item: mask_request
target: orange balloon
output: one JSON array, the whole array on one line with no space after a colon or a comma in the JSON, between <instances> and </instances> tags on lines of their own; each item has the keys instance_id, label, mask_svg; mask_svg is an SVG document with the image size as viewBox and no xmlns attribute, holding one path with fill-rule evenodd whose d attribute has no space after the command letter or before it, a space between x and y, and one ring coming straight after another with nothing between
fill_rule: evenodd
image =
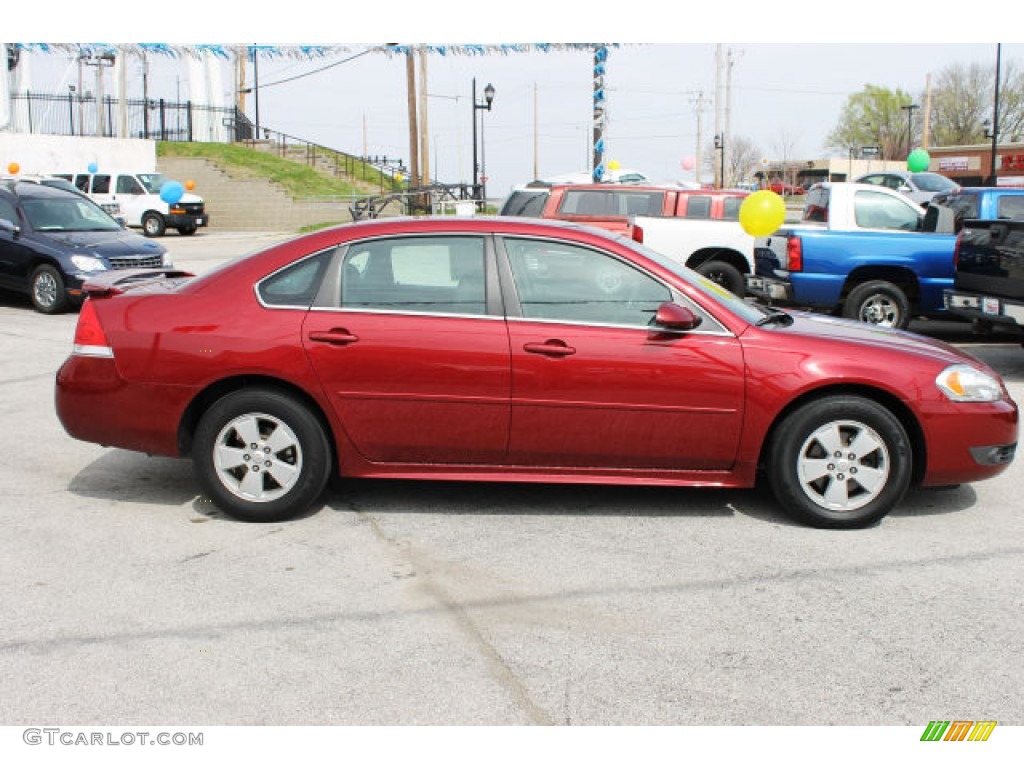
<instances>
[{"instance_id":1,"label":"orange balloon","mask_svg":"<svg viewBox=\"0 0 1024 768\"><path fill-rule=\"evenodd\" d=\"M20 169L20 165L16 162L11 162L8 166L8 172L13 175L19 174Z\"/></svg>"},{"instance_id":2,"label":"orange balloon","mask_svg":"<svg viewBox=\"0 0 1024 768\"><path fill-rule=\"evenodd\" d=\"M185 184L185 188L190 191L194 189L195 187L195 182L192 180L187 180Z\"/></svg>"}]
</instances>

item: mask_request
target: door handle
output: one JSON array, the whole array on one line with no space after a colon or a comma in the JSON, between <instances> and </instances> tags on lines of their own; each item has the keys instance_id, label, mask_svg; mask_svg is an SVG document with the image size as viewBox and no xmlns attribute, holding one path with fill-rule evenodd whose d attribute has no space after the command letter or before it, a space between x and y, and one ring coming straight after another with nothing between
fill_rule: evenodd
<instances>
[{"instance_id":1,"label":"door handle","mask_svg":"<svg viewBox=\"0 0 1024 768\"><path fill-rule=\"evenodd\" d=\"M321 342L338 345L347 345L358 341L359 337L350 333L347 329L341 328L336 328L329 331L312 331L308 334L308 338L312 341Z\"/></svg>"},{"instance_id":2,"label":"door handle","mask_svg":"<svg viewBox=\"0 0 1024 768\"><path fill-rule=\"evenodd\" d=\"M563 357L575 354L576 349L568 345L560 340L553 339L543 342L531 342L524 344L524 350L529 353L538 354L554 357Z\"/></svg>"}]
</instances>

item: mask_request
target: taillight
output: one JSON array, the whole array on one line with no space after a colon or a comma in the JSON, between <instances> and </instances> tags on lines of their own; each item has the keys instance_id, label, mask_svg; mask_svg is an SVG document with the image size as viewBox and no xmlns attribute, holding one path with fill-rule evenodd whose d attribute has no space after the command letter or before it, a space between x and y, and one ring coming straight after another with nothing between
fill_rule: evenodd
<instances>
[{"instance_id":1,"label":"taillight","mask_svg":"<svg viewBox=\"0 0 1024 768\"><path fill-rule=\"evenodd\" d=\"M953 253L953 264L955 270L958 265L959 255L963 234L963 230L958 234L955 241L955 245Z\"/></svg>"},{"instance_id":2,"label":"taillight","mask_svg":"<svg viewBox=\"0 0 1024 768\"><path fill-rule=\"evenodd\" d=\"M802 271L802 241L798 236L790 235L787 240L787 247L788 271Z\"/></svg>"},{"instance_id":3,"label":"taillight","mask_svg":"<svg viewBox=\"0 0 1024 768\"><path fill-rule=\"evenodd\" d=\"M634 241L641 243L644 241L644 235L642 227L637 225L633 225L631 229L631 236Z\"/></svg>"},{"instance_id":4,"label":"taillight","mask_svg":"<svg viewBox=\"0 0 1024 768\"><path fill-rule=\"evenodd\" d=\"M74 338L72 353L76 355L112 358L114 355L96 313L92 300L88 298L82 305Z\"/></svg>"}]
</instances>

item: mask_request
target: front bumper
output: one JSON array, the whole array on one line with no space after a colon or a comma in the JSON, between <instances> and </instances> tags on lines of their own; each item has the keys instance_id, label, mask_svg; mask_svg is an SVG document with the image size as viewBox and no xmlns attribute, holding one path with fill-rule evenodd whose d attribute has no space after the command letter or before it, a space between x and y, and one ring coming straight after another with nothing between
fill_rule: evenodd
<instances>
[{"instance_id":1,"label":"front bumper","mask_svg":"<svg viewBox=\"0 0 1024 768\"><path fill-rule=\"evenodd\" d=\"M164 217L166 226L173 228L186 227L204 227L209 225L209 215L205 213L201 214L181 213L173 213L173 212Z\"/></svg>"}]
</instances>

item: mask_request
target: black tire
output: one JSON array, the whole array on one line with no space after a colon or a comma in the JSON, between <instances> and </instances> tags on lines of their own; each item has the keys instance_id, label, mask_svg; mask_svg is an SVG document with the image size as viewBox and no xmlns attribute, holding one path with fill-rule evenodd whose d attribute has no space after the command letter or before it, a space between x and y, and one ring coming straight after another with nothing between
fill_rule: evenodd
<instances>
[{"instance_id":1,"label":"black tire","mask_svg":"<svg viewBox=\"0 0 1024 768\"><path fill-rule=\"evenodd\" d=\"M308 510L322 493L331 472L331 452L324 430L315 415L303 404L292 396L269 389L246 389L225 395L202 415L194 435L192 456L199 483L204 491L219 509L239 519L254 522L273 522L294 517ZM223 457L218 466L217 456Z\"/></svg>"},{"instance_id":2,"label":"black tire","mask_svg":"<svg viewBox=\"0 0 1024 768\"><path fill-rule=\"evenodd\" d=\"M153 212L147 212L142 219L142 227L144 235L148 237L159 237L164 235L166 229L166 225L164 219L159 213Z\"/></svg>"},{"instance_id":3,"label":"black tire","mask_svg":"<svg viewBox=\"0 0 1024 768\"><path fill-rule=\"evenodd\" d=\"M743 297L745 292L745 277L736 267L724 261L710 260L696 267L697 272L722 286L737 296Z\"/></svg>"},{"instance_id":4,"label":"black tire","mask_svg":"<svg viewBox=\"0 0 1024 768\"><path fill-rule=\"evenodd\" d=\"M177 227L178 233L183 236L190 236L195 234L197 230L197 225L189 225L185 226Z\"/></svg>"},{"instance_id":5,"label":"black tire","mask_svg":"<svg viewBox=\"0 0 1024 768\"><path fill-rule=\"evenodd\" d=\"M912 471L912 450L904 427L891 412L873 400L853 395L827 397L807 403L787 416L775 427L767 453L768 480L776 500L791 517L815 527L838 529L862 528L880 520L901 500L909 485Z\"/></svg>"},{"instance_id":6,"label":"black tire","mask_svg":"<svg viewBox=\"0 0 1024 768\"><path fill-rule=\"evenodd\" d=\"M69 305L64 279L60 271L47 263L36 268L33 272L30 279L30 297L35 310L44 314L57 314L66 310Z\"/></svg>"},{"instance_id":7,"label":"black tire","mask_svg":"<svg viewBox=\"0 0 1024 768\"><path fill-rule=\"evenodd\" d=\"M906 330L910 321L910 303L906 295L898 286L886 281L875 280L862 283L851 290L844 303L843 312L845 317L880 326Z\"/></svg>"}]
</instances>

